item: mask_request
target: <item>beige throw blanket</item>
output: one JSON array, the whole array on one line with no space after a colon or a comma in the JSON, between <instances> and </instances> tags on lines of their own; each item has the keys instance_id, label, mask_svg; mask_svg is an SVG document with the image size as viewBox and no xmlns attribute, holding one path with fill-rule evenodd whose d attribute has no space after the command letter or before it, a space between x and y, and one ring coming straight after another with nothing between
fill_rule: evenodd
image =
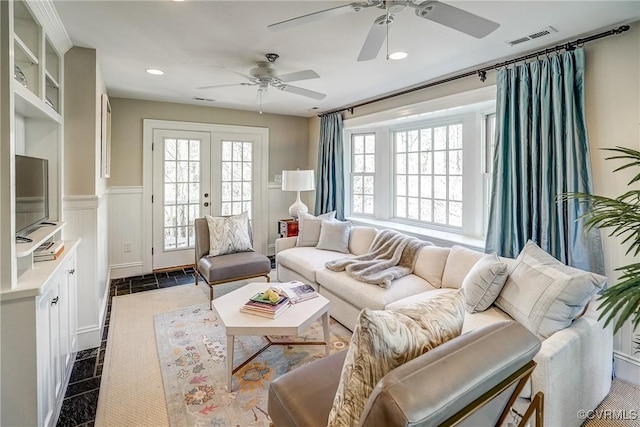
<instances>
[{"instance_id":1,"label":"beige throw blanket","mask_svg":"<svg viewBox=\"0 0 640 427\"><path fill-rule=\"evenodd\" d=\"M350 258L343 258L328 262L324 265L331 271L346 271L349 275L362 282L379 285L384 288L389 287L392 280L397 279L412 273L420 248L433 244L392 230L383 230L376 236L368 253Z\"/></svg>"}]
</instances>

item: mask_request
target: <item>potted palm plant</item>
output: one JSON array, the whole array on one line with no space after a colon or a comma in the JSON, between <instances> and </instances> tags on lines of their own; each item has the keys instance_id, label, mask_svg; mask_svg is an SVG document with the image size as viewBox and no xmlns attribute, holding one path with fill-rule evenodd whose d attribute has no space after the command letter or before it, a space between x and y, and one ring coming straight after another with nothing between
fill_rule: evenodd
<instances>
[{"instance_id":1,"label":"potted palm plant","mask_svg":"<svg viewBox=\"0 0 640 427\"><path fill-rule=\"evenodd\" d=\"M623 245L629 245L625 253L637 257L640 252L640 189L631 189L615 198L611 198L583 193L570 193L562 195L562 199L576 199L590 203L590 208L588 213L584 215L586 228L591 229L595 227L610 230L609 236L622 238ZM600 319L605 318L605 326L614 321L614 333L618 331L629 318L635 330L640 323L640 261L628 265L616 268L621 274L616 285L609 287L601 294ZM640 181L640 152L632 149L619 147L604 149L616 153L605 160L625 160L624 164L613 171L615 172L631 168L638 169L626 186L631 186ZM640 341L636 340L636 352L640 351Z\"/></svg>"}]
</instances>

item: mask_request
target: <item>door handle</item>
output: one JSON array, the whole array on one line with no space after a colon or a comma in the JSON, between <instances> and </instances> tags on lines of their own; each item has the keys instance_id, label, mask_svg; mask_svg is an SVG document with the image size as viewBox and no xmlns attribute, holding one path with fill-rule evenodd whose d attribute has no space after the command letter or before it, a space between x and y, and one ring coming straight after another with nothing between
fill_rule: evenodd
<instances>
[{"instance_id":1,"label":"door handle","mask_svg":"<svg viewBox=\"0 0 640 427\"><path fill-rule=\"evenodd\" d=\"M57 296L51 301L51 305L55 305L57 304L59 300L59 296Z\"/></svg>"},{"instance_id":2,"label":"door handle","mask_svg":"<svg viewBox=\"0 0 640 427\"><path fill-rule=\"evenodd\" d=\"M73 275L74 273L75 275L75 269L71 269L70 271L69 269L69 274Z\"/></svg>"},{"instance_id":3,"label":"door handle","mask_svg":"<svg viewBox=\"0 0 640 427\"><path fill-rule=\"evenodd\" d=\"M209 194L208 193L204 193L204 197L207 198L209 197Z\"/></svg>"},{"instance_id":4,"label":"door handle","mask_svg":"<svg viewBox=\"0 0 640 427\"><path fill-rule=\"evenodd\" d=\"M209 205L208 201L207 203L206 201L204 204L205 207L208 207Z\"/></svg>"}]
</instances>

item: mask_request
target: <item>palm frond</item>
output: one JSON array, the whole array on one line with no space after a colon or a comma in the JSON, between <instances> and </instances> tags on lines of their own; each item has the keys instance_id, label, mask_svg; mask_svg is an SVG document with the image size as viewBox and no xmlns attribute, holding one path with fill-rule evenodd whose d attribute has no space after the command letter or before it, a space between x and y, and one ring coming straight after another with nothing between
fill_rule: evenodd
<instances>
[{"instance_id":1,"label":"palm frond","mask_svg":"<svg viewBox=\"0 0 640 427\"><path fill-rule=\"evenodd\" d=\"M617 284L605 290L599 298L601 312L598 319L605 319L605 326L614 321L614 332L618 331L629 318L630 318L634 329L640 325L640 263L630 265L616 269L623 272Z\"/></svg>"},{"instance_id":2,"label":"palm frond","mask_svg":"<svg viewBox=\"0 0 640 427\"><path fill-rule=\"evenodd\" d=\"M623 159L628 159L632 161L621 166L614 170L614 172L635 166L640 168L640 152L629 148L621 147L618 146L614 148L606 148L602 150L604 150L622 153L623 155L613 156L605 158L606 160ZM628 185L630 185L635 182L640 181L640 172L632 178Z\"/></svg>"}]
</instances>

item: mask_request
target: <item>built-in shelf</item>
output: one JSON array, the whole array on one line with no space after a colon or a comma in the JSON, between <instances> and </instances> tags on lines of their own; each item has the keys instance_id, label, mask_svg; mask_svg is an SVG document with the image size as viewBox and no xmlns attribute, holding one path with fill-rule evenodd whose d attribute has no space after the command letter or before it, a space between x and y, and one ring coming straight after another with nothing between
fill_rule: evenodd
<instances>
[{"instance_id":1,"label":"built-in shelf","mask_svg":"<svg viewBox=\"0 0 640 427\"><path fill-rule=\"evenodd\" d=\"M15 85L15 111L24 117L37 118L51 120L57 123L62 123L62 117L58 112L51 108L41 99L28 89L20 85Z\"/></svg>"},{"instance_id":2,"label":"built-in shelf","mask_svg":"<svg viewBox=\"0 0 640 427\"><path fill-rule=\"evenodd\" d=\"M16 55L16 61L25 62L29 62L35 65L39 64L39 60L36 56L22 40L17 34L14 37L14 41L16 45L19 49L17 49L15 53Z\"/></svg>"},{"instance_id":3,"label":"built-in shelf","mask_svg":"<svg viewBox=\"0 0 640 427\"><path fill-rule=\"evenodd\" d=\"M40 226L28 235L23 237L27 237L33 241L31 242L16 242L16 258L24 257L32 254L38 247L49 239L62 229L67 224L64 222L56 222L55 225L48 225Z\"/></svg>"}]
</instances>

